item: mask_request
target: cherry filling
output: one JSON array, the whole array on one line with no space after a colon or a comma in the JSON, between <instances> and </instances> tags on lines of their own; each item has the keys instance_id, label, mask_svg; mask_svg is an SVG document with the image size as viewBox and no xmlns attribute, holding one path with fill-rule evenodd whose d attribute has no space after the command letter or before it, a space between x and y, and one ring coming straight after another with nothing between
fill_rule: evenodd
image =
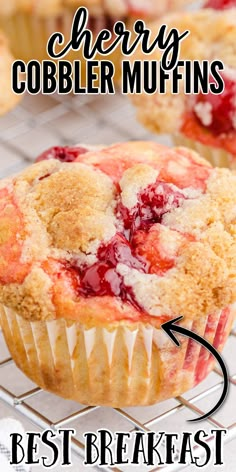
<instances>
[{"instance_id":1,"label":"cherry filling","mask_svg":"<svg viewBox=\"0 0 236 472\"><path fill-rule=\"evenodd\" d=\"M86 148L78 146L72 147L66 146L64 147L57 146L50 148L41 154L36 160L36 162L40 162L40 161L52 159L56 159L62 162L72 162L76 160L78 156L79 156L88 152Z\"/></svg>"},{"instance_id":2,"label":"cherry filling","mask_svg":"<svg viewBox=\"0 0 236 472\"><path fill-rule=\"evenodd\" d=\"M228 133L235 130L236 126L236 76L235 78L224 76L225 88L222 94L214 95L212 93L206 94L199 94L196 100L194 108L194 113L198 120L204 126L215 134L219 134Z\"/></svg>"},{"instance_id":3,"label":"cherry filling","mask_svg":"<svg viewBox=\"0 0 236 472\"><path fill-rule=\"evenodd\" d=\"M231 8L236 6L236 0L208 0L205 5L205 8L212 8L218 10L224 9Z\"/></svg>"},{"instance_id":4,"label":"cherry filling","mask_svg":"<svg viewBox=\"0 0 236 472\"><path fill-rule=\"evenodd\" d=\"M134 268L143 272L145 272L147 268L147 263L143 259L133 255L133 249L131 245L127 239L121 233L117 233L113 238L109 244L105 246L101 246L98 252L98 259L101 260L108 261L112 266L116 266L119 263L123 263L129 267Z\"/></svg>"},{"instance_id":5,"label":"cherry filling","mask_svg":"<svg viewBox=\"0 0 236 472\"><path fill-rule=\"evenodd\" d=\"M133 256L131 247L128 241L121 233L117 233L108 244L100 247L98 251L98 261L91 266L84 266L79 268L75 267L72 269L78 274L79 278L77 289L80 295L87 297L94 296L106 296L104 295L116 296L127 302L131 302L136 308L140 308L136 302L132 289L124 284L124 279L117 271L117 264L122 263L129 267L134 268L142 272L147 272L147 263L140 257Z\"/></svg>"},{"instance_id":6,"label":"cherry filling","mask_svg":"<svg viewBox=\"0 0 236 472\"><path fill-rule=\"evenodd\" d=\"M158 182L149 186L139 194L137 206L129 212L121 203L117 207L118 216L123 219L125 229L124 234L118 232L107 245L103 245L98 249L97 256L98 261L91 266L73 267L74 272L78 278L76 290L79 294L85 297L98 296L115 296L126 302L130 303L137 309L142 310L136 300L132 288L127 286L124 281L124 277L117 271L117 265L120 263L144 273L149 273L150 263L145 260L145 257L138 254L134 234L142 227L147 233L154 223L160 222L163 215L172 209L179 207L185 198L183 194L170 185L163 182ZM132 228L131 232L126 230Z\"/></svg>"},{"instance_id":7,"label":"cherry filling","mask_svg":"<svg viewBox=\"0 0 236 472\"><path fill-rule=\"evenodd\" d=\"M164 182L158 181L150 185L138 195L138 202L136 206L129 211L122 203L118 204L117 210L123 220L125 229L131 230L131 237L138 229L142 229L148 231L151 226L156 223L161 223L163 215L171 210L180 206L186 197L181 192L177 190L171 185Z\"/></svg>"},{"instance_id":8,"label":"cherry filling","mask_svg":"<svg viewBox=\"0 0 236 472\"><path fill-rule=\"evenodd\" d=\"M163 215L172 210L179 207L187 197L172 184L161 181L157 181L150 185L137 196L137 204L130 210L125 207L120 200L117 206L116 211L117 218L122 221L124 230L123 234L118 231L108 244L101 245L97 252L97 260L95 264L78 266L74 264L63 263L64 270L68 277L75 292L84 297L105 296L114 296L118 297L122 300L131 304L137 309L143 311L143 308L139 306L132 288L126 285L123 277L117 268L117 264L123 264L128 267L144 273L152 273L150 261L145 256L145 252L141 254L137 247L137 243L135 236L139 230L143 231L144 235L148 233L152 226L157 223L161 223ZM80 147L53 147L38 157L37 161L52 159L57 159L63 162L73 162L78 156L88 152L86 148ZM163 276L165 271L173 268L173 262L164 264L159 252L154 265L160 265L160 270L155 272ZM120 193L119 185L117 185L117 192ZM45 174L41 179L48 177ZM155 251L155 246L151 249Z\"/></svg>"}]
</instances>

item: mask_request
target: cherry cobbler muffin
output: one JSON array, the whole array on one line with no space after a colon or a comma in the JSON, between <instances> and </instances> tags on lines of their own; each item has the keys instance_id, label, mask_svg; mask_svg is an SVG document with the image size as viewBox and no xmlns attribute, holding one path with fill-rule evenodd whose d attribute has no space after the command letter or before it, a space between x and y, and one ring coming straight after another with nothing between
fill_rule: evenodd
<instances>
[{"instance_id":1,"label":"cherry cobbler muffin","mask_svg":"<svg viewBox=\"0 0 236 472\"><path fill-rule=\"evenodd\" d=\"M175 144L189 147L194 149L216 166L236 168L236 8L216 9L206 8L194 12L176 13L162 19L163 23L167 24L169 29L176 28L180 31L190 30L190 35L181 43L180 60L212 61L220 60L224 63L225 69L221 74L224 80L225 86L223 93L218 95L201 93L193 95L184 94L184 78L180 83L180 93L176 95L172 94L168 90L165 96L157 93L152 95L143 94L131 96L137 108L139 118L145 126L158 133L166 133L172 136ZM157 50L152 54L148 56L149 60L161 59ZM159 28L159 21L151 25L154 32ZM139 51L134 58L147 60ZM215 83L213 77L209 76L209 83Z\"/></svg>"},{"instance_id":2,"label":"cherry cobbler muffin","mask_svg":"<svg viewBox=\"0 0 236 472\"><path fill-rule=\"evenodd\" d=\"M93 148L82 146L49 149L39 157L38 162L16 176L2 181L0 191L0 281L1 319L4 335L10 351L18 367L41 387L62 396L85 404L118 406L131 405L148 405L182 393L202 380L213 367L213 360L206 350L187 338L181 338L181 348L176 347L161 328L162 323L183 314L182 325L204 337L221 351L229 333L234 313L236 274L236 178L228 169L214 169L194 152L184 148L169 149L159 144L150 142L128 142L107 147Z\"/></svg>"}]
</instances>

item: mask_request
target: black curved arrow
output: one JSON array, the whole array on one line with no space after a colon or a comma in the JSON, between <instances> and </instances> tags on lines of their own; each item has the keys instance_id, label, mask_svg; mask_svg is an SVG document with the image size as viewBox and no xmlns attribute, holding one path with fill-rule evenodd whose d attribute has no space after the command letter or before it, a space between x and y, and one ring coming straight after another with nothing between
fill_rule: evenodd
<instances>
[{"instance_id":1,"label":"black curved arrow","mask_svg":"<svg viewBox=\"0 0 236 472\"><path fill-rule=\"evenodd\" d=\"M212 409L207 413L202 416L188 421L193 422L200 421L207 418L213 414L220 407L224 400L227 394L228 390L229 382L227 369L222 358L216 349L207 341L203 338L197 334L187 329L180 326L176 325L176 321L177 322L184 318L182 316L171 320L161 325L161 327L176 345L180 348L180 343L176 337L174 336L173 331L180 333L182 335L189 337L193 339L197 342L205 347L216 359L220 365L223 373L224 385L223 391L221 396L218 402L213 409Z\"/></svg>"}]
</instances>

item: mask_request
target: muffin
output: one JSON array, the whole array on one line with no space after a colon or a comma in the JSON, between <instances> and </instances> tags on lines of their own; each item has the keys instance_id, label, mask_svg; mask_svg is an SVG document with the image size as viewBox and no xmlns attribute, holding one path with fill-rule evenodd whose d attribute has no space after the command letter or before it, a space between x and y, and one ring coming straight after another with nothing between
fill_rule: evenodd
<instances>
[{"instance_id":1,"label":"muffin","mask_svg":"<svg viewBox=\"0 0 236 472\"><path fill-rule=\"evenodd\" d=\"M221 74L225 83L224 92L219 95L209 94L188 95L184 93L184 82L180 80L180 93L176 95L171 94L169 89L165 95L157 94L150 95L137 95L132 97L133 101L137 107L140 120L154 132L171 134L176 145L184 145L194 149L216 166L236 168L236 8L222 10L203 9L195 12L171 15L162 20L171 28L175 27L181 31L189 29L191 33L182 43L180 53L180 59L187 60L207 61L220 60L225 64L225 69ZM160 58L157 51L147 57L151 60ZM156 23L152 25L154 32L158 27ZM135 58L143 57L139 51ZM209 76L209 82L214 82L213 78Z\"/></svg>"},{"instance_id":2,"label":"muffin","mask_svg":"<svg viewBox=\"0 0 236 472\"><path fill-rule=\"evenodd\" d=\"M13 92L11 88L11 69L13 58L9 49L7 41L5 37L0 30L0 115L4 114L13 108L19 102L20 98L15 94Z\"/></svg>"},{"instance_id":3,"label":"muffin","mask_svg":"<svg viewBox=\"0 0 236 472\"><path fill-rule=\"evenodd\" d=\"M11 2L7 2L0 0L0 25L9 37L12 49L16 57L27 62L32 59L36 59L40 61L48 58L46 51L46 45L48 40L52 33L59 31L63 33L65 37L65 41L68 42L70 37L73 18L76 10L82 6L87 7L89 12L89 18L88 28L91 29L94 35L98 34L100 30L106 28L112 31L114 22L118 20L123 20L130 28L136 18L152 18L164 13L167 10L175 10L191 2L187 0L164 0L161 3L154 0L142 0L138 2L125 0L87 0L82 2L79 0L11 0ZM65 57L66 60L82 60L82 65L81 77L85 79L85 63L81 50L73 52L69 52ZM119 48L108 56L105 57L114 62L119 77L120 63L121 58ZM96 55L94 60L104 59L104 56Z\"/></svg>"},{"instance_id":4,"label":"muffin","mask_svg":"<svg viewBox=\"0 0 236 472\"><path fill-rule=\"evenodd\" d=\"M51 149L38 158L38 162L17 175L1 182L0 197L0 291L2 328L9 350L18 367L31 379L41 387L60 396L86 404L118 407L132 405L148 405L180 394L199 383L213 368L214 362L208 351L187 337L181 337L181 348L176 347L160 327L163 323L180 315L184 316L181 325L201 335L221 351L229 333L234 315L236 272L236 177L227 169L214 169L194 152L184 148L171 149L153 142L128 142L98 149L82 146Z\"/></svg>"}]
</instances>

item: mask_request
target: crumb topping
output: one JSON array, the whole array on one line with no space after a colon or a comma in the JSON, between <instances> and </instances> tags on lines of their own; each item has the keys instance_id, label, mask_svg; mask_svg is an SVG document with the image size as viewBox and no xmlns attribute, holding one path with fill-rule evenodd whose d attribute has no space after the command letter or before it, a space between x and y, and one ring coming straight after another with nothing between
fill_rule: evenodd
<instances>
[{"instance_id":1,"label":"crumb topping","mask_svg":"<svg viewBox=\"0 0 236 472\"><path fill-rule=\"evenodd\" d=\"M101 240L108 241L115 233L114 217L113 213L114 199L114 190L111 180L101 172L85 165L80 163L73 163L73 170L69 167L62 165L60 170L40 180L37 184L34 194L34 207L43 223L46 227L47 231L51 238L52 245L57 248L76 252L79 250L86 253L90 252L98 246ZM68 220L71 224L68 232Z\"/></svg>"},{"instance_id":2,"label":"crumb topping","mask_svg":"<svg viewBox=\"0 0 236 472\"><path fill-rule=\"evenodd\" d=\"M30 320L63 317L71 319L130 320L143 320L155 324L180 313L189 318L206 315L236 302L235 284L236 280L236 177L227 169L214 169L194 152L184 148L169 149L154 143L131 142L101 148L96 151L85 147L85 152L74 152L74 161L61 161L59 152L58 158L48 159L52 154L52 149L44 154L44 159L12 178L1 182L0 191L0 301Z\"/></svg>"}]
</instances>

